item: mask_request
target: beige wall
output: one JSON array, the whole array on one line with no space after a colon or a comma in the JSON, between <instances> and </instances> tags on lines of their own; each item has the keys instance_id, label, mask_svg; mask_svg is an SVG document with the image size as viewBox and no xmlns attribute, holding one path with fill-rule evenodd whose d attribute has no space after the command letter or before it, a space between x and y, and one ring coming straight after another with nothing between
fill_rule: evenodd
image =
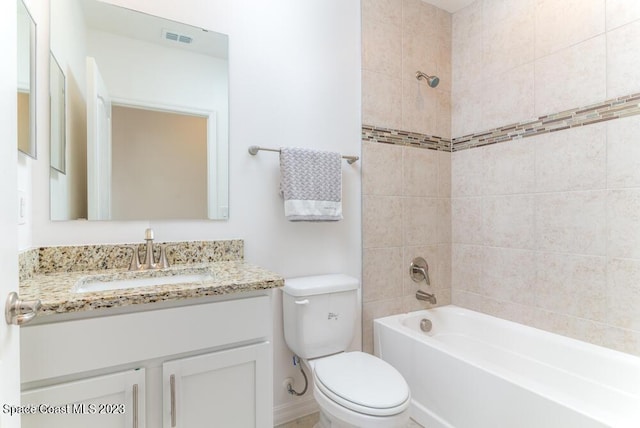
<instances>
[{"instance_id":1,"label":"beige wall","mask_svg":"<svg viewBox=\"0 0 640 428\"><path fill-rule=\"evenodd\" d=\"M640 115L453 153L452 158L452 303L579 339L640 355L640 189L638 137L640 133ZM509 2L509 8L502 8L503 1L480 0L453 16L453 137L640 92L640 58L636 52L640 42L640 2L629 0L578 0Z\"/></svg>"},{"instance_id":2,"label":"beige wall","mask_svg":"<svg viewBox=\"0 0 640 428\"><path fill-rule=\"evenodd\" d=\"M363 146L362 174L363 184L363 349L369 352L373 350L372 319L379 317L427 307L427 303L415 300L418 284L413 283L408 275L409 263L416 256L423 256L430 265L431 287L419 286L437 295L439 305L450 303L450 153L405 146L365 142ZM363 36L362 92L363 124L450 138L450 106L451 68L450 64L451 26L450 14L418 0L362 0ZM434 89L415 79L417 70L440 76L440 85Z\"/></svg>"},{"instance_id":3,"label":"beige wall","mask_svg":"<svg viewBox=\"0 0 640 428\"><path fill-rule=\"evenodd\" d=\"M113 161L112 182L112 216L119 220L159 218L186 219L207 218L207 118L118 106L112 106L112 157Z\"/></svg>"}]
</instances>

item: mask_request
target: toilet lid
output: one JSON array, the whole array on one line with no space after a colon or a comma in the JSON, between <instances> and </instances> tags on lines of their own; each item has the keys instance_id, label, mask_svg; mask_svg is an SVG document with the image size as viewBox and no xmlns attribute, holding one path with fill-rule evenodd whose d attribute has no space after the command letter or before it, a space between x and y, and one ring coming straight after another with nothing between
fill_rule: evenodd
<instances>
[{"instance_id":1,"label":"toilet lid","mask_svg":"<svg viewBox=\"0 0 640 428\"><path fill-rule=\"evenodd\" d=\"M335 401L348 408L363 413L375 415L386 415L398 413L406 408L410 394L409 387L400 373L393 367L384 361L369 354L358 352L348 352L321 359L316 361L314 371L315 378L319 388Z\"/></svg>"}]
</instances>

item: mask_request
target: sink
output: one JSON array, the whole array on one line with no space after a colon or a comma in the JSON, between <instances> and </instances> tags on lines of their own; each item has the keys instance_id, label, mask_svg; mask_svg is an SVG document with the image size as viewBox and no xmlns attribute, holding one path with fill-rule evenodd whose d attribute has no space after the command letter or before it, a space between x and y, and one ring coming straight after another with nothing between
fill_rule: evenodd
<instances>
[{"instance_id":1,"label":"sink","mask_svg":"<svg viewBox=\"0 0 640 428\"><path fill-rule=\"evenodd\" d=\"M78 293L94 292L141 287L167 285L193 283L202 283L205 281L210 281L214 279L213 275L209 272L201 272L199 273L187 273L171 275L113 279L101 275L93 277L86 277L79 280L73 287L73 292Z\"/></svg>"}]
</instances>

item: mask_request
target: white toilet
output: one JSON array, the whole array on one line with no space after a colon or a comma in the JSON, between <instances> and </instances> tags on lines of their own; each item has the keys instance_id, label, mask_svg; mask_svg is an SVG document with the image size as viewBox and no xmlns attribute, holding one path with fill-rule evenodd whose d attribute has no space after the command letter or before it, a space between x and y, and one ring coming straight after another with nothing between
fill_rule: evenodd
<instances>
[{"instance_id":1,"label":"white toilet","mask_svg":"<svg viewBox=\"0 0 640 428\"><path fill-rule=\"evenodd\" d=\"M373 428L393 428L406 426L409 420L410 390L405 380L397 370L383 360L362 352L344 352L353 340L356 324L359 280L355 278L340 274L334 274L286 279L283 291L283 308L285 340L288 346L303 362L312 374L314 385L313 394L320 408L320 421L317 427L326 428L360 427Z\"/></svg>"}]
</instances>

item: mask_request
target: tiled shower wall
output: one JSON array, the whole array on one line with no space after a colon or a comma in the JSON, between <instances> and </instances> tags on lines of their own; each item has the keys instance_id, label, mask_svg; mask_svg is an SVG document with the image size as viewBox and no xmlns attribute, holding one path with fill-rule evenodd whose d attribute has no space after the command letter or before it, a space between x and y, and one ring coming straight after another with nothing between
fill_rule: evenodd
<instances>
[{"instance_id":1,"label":"tiled shower wall","mask_svg":"<svg viewBox=\"0 0 640 428\"><path fill-rule=\"evenodd\" d=\"M450 139L451 37L451 14L418 0L362 0L362 40L363 50L362 89L363 123L365 127L382 128L380 134L389 134L401 130L415 134L398 138L363 140L363 349L372 352L372 319L428 306L414 298L418 285L411 281L408 274L410 260L419 255L428 260L432 287L420 286L436 294L439 304L450 303L451 266L450 179L450 152L411 147L409 140L434 140L440 149ZM440 76L440 85L434 89L415 79L417 70Z\"/></svg>"},{"instance_id":2,"label":"tiled shower wall","mask_svg":"<svg viewBox=\"0 0 640 428\"><path fill-rule=\"evenodd\" d=\"M452 154L452 303L594 343L640 355L640 119L637 115L542 134L482 147L457 151ZM479 0L453 16L453 104L452 125L455 138L640 92L640 2L633 0L525 0L515 1Z\"/></svg>"}]
</instances>

